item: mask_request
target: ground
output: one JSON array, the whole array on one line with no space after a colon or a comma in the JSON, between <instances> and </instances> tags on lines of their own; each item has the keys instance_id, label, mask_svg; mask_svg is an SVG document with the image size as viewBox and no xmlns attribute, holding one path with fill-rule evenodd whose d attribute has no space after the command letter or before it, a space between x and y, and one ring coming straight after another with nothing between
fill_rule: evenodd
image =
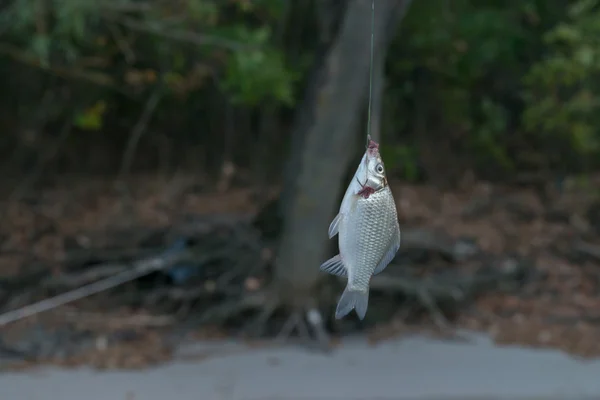
<instances>
[{"instance_id":1,"label":"ground","mask_svg":"<svg viewBox=\"0 0 600 400\"><path fill-rule=\"evenodd\" d=\"M249 348L236 343L220 341L183 346L172 363L141 371L95 371L87 369L63 370L52 368L0 375L0 398L7 399L115 400L161 400L175 396L179 400L425 400L578 400L600 398L600 361L584 363L554 350L537 351L513 346L502 348L496 347L485 337L470 335L468 343L433 340L421 336L387 340L374 346L359 338L346 338L333 354L326 355L301 348L264 346Z\"/></svg>"},{"instance_id":2,"label":"ground","mask_svg":"<svg viewBox=\"0 0 600 400\"><path fill-rule=\"evenodd\" d=\"M458 190L444 191L425 185L414 185L392 182L391 186L397 202L402 227L432 227L442 229L453 237L471 236L484 250L497 254L515 254L532 259L536 275L521 291L488 293L461 309L454 327L486 332L499 343L513 343L562 349L574 354L590 357L600 354L600 294L597 287L600 264L600 239L596 231L600 226L595 218L596 194L591 188L598 184L593 180L583 184L569 179L559 191L550 185L543 193L531 186L493 185L485 182L467 181ZM107 240L107 230L113 231L131 226L159 227L175 224L190 215L205 214L252 214L260 207L258 198L264 201L265 189L233 188L219 192L187 175L179 175L173 178L158 179L151 176L137 176L130 182L128 199L109 180L66 178L60 184L27 197L2 204L5 213L0 231L2 242L1 277L12 277L28 269L49 268L58 273L75 249L99 247ZM114 366L133 368L164 361L172 357L169 349L157 350L156 335L160 335L160 328L152 328L153 321L139 323L144 332L129 345L125 344L81 359L69 360L69 364L85 363L106 367ZM429 321L407 323L401 311L392 320L375 326L369 333L372 341L411 333L436 330ZM83 318L86 301L47 314L44 318L63 320L70 313L86 321L99 317ZM130 309L111 309L103 318L104 323L124 318L141 321L144 313L139 308L134 311ZM25 321L7 329L5 337L19 335L17 327L29 324ZM267 190L267 197L277 195L278 187ZM330 221L323 221L325 231Z\"/></svg>"}]
</instances>

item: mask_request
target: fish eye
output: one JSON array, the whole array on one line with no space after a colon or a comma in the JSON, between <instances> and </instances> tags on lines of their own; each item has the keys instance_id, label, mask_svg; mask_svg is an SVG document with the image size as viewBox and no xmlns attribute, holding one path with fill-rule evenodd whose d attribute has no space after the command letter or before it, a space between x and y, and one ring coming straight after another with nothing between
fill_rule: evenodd
<instances>
[{"instance_id":1,"label":"fish eye","mask_svg":"<svg viewBox=\"0 0 600 400\"><path fill-rule=\"evenodd\" d=\"M383 173L384 169L383 165L380 163L381 164L377 164L376 169L377 172L379 173Z\"/></svg>"}]
</instances>

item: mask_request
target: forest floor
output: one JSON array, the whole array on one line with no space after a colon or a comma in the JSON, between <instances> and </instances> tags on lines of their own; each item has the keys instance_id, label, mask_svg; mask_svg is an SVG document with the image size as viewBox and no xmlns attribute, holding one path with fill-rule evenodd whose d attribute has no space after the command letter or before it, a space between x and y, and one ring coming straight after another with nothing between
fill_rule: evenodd
<instances>
[{"instance_id":1,"label":"forest floor","mask_svg":"<svg viewBox=\"0 0 600 400\"><path fill-rule=\"evenodd\" d=\"M392 184L402 228L424 227L442 230L454 238L471 237L480 248L491 254L513 254L531 260L534 275L517 291L494 291L480 296L457 310L452 321L453 328L486 332L498 343L554 348L582 357L600 356L600 196L591 188L598 187L600 178L591 178L585 183L568 179L560 191L551 185L547 187L493 185L485 182L466 183L459 189L444 191L428 185ZM180 175L169 179L141 176L132 179L127 199L111 180L64 178L60 185L2 204L3 215L0 230L0 279L5 281L50 270L52 275L60 275L76 250L102 247L102 242L122 240L114 237L122 230L124 242L131 240L130 226L143 226L152 230L178 223L192 215L252 215L257 212L266 190L232 188L212 189L188 176ZM118 345L108 346L94 335L95 350L84 355L55 357L44 353L36 343L39 360L72 365L89 364L105 368L117 367L136 368L170 359L173 351L160 341L164 327L173 323L168 316L156 316L143 307L120 306L106 299L106 293L1 328L4 344L22 340L24 328L30 336L48 336L48 331L32 331L31 327L41 321L55 327L66 322L108 329L118 330L126 325L139 328L134 340L121 340ZM373 341L421 332L435 333L440 329L428 318L408 321L400 304L393 317L365 328ZM196 332L199 338L222 337L228 334L216 326ZM3 311L28 302L24 300L4 301ZM270 188L266 195L277 196L277 188ZM446 268L460 269L464 265L456 263ZM55 340L72 342L72 335ZM3 356L10 358L11 350L5 350ZM429 268L439 268L435 262ZM330 221L324 221L324 230Z\"/></svg>"}]
</instances>

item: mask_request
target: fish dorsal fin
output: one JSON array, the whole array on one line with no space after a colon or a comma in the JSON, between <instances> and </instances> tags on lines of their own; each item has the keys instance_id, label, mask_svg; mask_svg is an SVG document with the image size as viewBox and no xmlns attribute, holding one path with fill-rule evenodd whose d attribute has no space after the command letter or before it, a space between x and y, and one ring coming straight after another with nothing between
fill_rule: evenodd
<instances>
[{"instance_id":1,"label":"fish dorsal fin","mask_svg":"<svg viewBox=\"0 0 600 400\"><path fill-rule=\"evenodd\" d=\"M387 252L383 256L379 263L374 270L373 275L376 275L382 272L387 266L394 258L400 246L400 233L399 228L394 235L392 239L390 247Z\"/></svg>"},{"instance_id":2,"label":"fish dorsal fin","mask_svg":"<svg viewBox=\"0 0 600 400\"><path fill-rule=\"evenodd\" d=\"M336 276L344 277L348 275L347 274L346 268L339 254L326 261L320 266L320 270Z\"/></svg>"},{"instance_id":3,"label":"fish dorsal fin","mask_svg":"<svg viewBox=\"0 0 600 400\"><path fill-rule=\"evenodd\" d=\"M343 217L343 215L340 211L336 216L331 223L328 231L329 239L333 238L335 235L339 233L340 223Z\"/></svg>"}]
</instances>

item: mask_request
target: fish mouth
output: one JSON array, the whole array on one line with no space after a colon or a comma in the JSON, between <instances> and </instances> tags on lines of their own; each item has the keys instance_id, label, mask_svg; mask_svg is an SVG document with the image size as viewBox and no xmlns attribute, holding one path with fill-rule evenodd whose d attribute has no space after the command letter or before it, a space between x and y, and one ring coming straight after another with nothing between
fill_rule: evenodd
<instances>
[{"instance_id":1,"label":"fish mouth","mask_svg":"<svg viewBox=\"0 0 600 400\"><path fill-rule=\"evenodd\" d=\"M373 140L371 139L370 138L368 145L368 149L370 150L374 149L378 149L379 148L379 144Z\"/></svg>"},{"instance_id":2,"label":"fish mouth","mask_svg":"<svg viewBox=\"0 0 600 400\"><path fill-rule=\"evenodd\" d=\"M369 138L369 142L367 146L367 151L368 155L372 157L376 157L378 155L379 151L379 144L373 140Z\"/></svg>"},{"instance_id":3,"label":"fish mouth","mask_svg":"<svg viewBox=\"0 0 600 400\"><path fill-rule=\"evenodd\" d=\"M381 185L369 179L369 175L368 164L373 162L377 162L380 158L379 153L379 144L370 138L370 134L368 137L368 142L365 157L363 158L364 166L364 177L360 177L365 180L362 183L360 178L356 175L356 180L361 188L357 194L364 196L362 197L367 198L372 194L382 189L386 184Z\"/></svg>"}]
</instances>

